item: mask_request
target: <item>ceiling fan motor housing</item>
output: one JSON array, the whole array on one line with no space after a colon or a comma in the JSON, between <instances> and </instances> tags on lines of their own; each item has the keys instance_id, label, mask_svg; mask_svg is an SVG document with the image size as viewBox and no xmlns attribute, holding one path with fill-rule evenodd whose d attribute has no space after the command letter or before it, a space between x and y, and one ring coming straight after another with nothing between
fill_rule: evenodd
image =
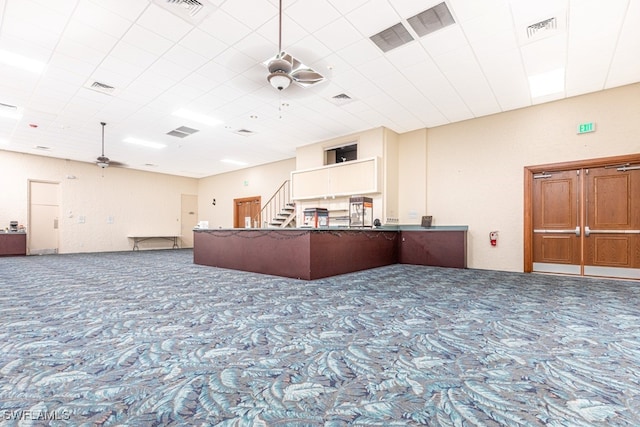
<instances>
[{"instance_id":1,"label":"ceiling fan motor housing","mask_svg":"<svg viewBox=\"0 0 640 427\"><path fill-rule=\"evenodd\" d=\"M275 88L279 90L283 90L289 86L292 80L289 74L292 69L292 64L288 61L282 58L276 58L271 61L268 65L268 69L270 73L267 78L270 84Z\"/></svg>"}]
</instances>

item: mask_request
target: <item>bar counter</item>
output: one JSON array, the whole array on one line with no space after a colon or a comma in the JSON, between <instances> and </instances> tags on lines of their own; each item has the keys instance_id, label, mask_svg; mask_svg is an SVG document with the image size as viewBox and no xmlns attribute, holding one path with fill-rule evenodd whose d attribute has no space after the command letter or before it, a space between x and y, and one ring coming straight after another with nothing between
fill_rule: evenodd
<instances>
[{"instance_id":1,"label":"bar counter","mask_svg":"<svg viewBox=\"0 0 640 427\"><path fill-rule=\"evenodd\" d=\"M367 229L328 228L252 229L194 229L194 264L204 265L309 280L316 279L399 263L461 268L466 268L466 226L436 227L425 228L408 226Z\"/></svg>"}]
</instances>

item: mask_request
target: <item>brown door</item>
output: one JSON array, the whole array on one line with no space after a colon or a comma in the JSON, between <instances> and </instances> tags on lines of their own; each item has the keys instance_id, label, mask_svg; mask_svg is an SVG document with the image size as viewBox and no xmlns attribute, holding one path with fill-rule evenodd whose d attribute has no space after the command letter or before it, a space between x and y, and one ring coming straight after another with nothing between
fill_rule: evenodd
<instances>
[{"instance_id":1,"label":"brown door","mask_svg":"<svg viewBox=\"0 0 640 427\"><path fill-rule=\"evenodd\" d=\"M526 168L528 184L525 188L525 210L528 214L525 218L525 271L547 272L593 276L640 279L640 166L635 156L589 160L581 164L546 165Z\"/></svg>"},{"instance_id":2,"label":"brown door","mask_svg":"<svg viewBox=\"0 0 640 427\"><path fill-rule=\"evenodd\" d=\"M261 199L260 195L255 197L244 198L238 199L234 199L234 228L256 228L259 226L258 222L258 218L260 211Z\"/></svg>"},{"instance_id":3,"label":"brown door","mask_svg":"<svg viewBox=\"0 0 640 427\"><path fill-rule=\"evenodd\" d=\"M585 265L584 274L589 275L636 278L640 279L640 170L620 166L616 167L588 169L585 174L585 230L584 234L585 252Z\"/></svg>"},{"instance_id":4,"label":"brown door","mask_svg":"<svg viewBox=\"0 0 640 427\"><path fill-rule=\"evenodd\" d=\"M580 173L579 169L571 171L545 172L533 175L533 264L533 271L573 274L581 274L581 252Z\"/></svg>"}]
</instances>

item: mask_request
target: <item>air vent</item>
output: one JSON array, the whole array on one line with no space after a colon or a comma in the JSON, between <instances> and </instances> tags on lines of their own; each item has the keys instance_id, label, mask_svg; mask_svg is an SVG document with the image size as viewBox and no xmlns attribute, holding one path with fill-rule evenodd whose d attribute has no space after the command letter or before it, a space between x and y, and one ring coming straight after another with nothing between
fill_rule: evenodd
<instances>
[{"instance_id":1,"label":"air vent","mask_svg":"<svg viewBox=\"0 0 640 427\"><path fill-rule=\"evenodd\" d=\"M333 103L339 105L344 105L354 100L348 95L344 93L342 93L332 97L331 99Z\"/></svg>"},{"instance_id":2,"label":"air vent","mask_svg":"<svg viewBox=\"0 0 640 427\"><path fill-rule=\"evenodd\" d=\"M446 4L443 2L412 17L407 19L408 22L414 31L421 37L434 32L455 23L455 21Z\"/></svg>"},{"instance_id":3,"label":"air vent","mask_svg":"<svg viewBox=\"0 0 640 427\"><path fill-rule=\"evenodd\" d=\"M413 38L401 22L381 32L370 37L374 44L384 52L387 52L405 44L413 40Z\"/></svg>"},{"instance_id":4,"label":"air vent","mask_svg":"<svg viewBox=\"0 0 640 427\"><path fill-rule=\"evenodd\" d=\"M198 24L208 16L216 8L207 0L153 0L153 2L169 11L173 14L183 19L192 24Z\"/></svg>"},{"instance_id":5,"label":"air vent","mask_svg":"<svg viewBox=\"0 0 640 427\"><path fill-rule=\"evenodd\" d=\"M37 145L33 147L38 150L46 151L51 149L51 147L45 146Z\"/></svg>"},{"instance_id":6,"label":"air vent","mask_svg":"<svg viewBox=\"0 0 640 427\"><path fill-rule=\"evenodd\" d=\"M85 84L85 87L92 90L105 94L112 96L116 90L115 87L111 86L107 84L96 81L93 81L93 82Z\"/></svg>"},{"instance_id":7,"label":"air vent","mask_svg":"<svg viewBox=\"0 0 640 427\"><path fill-rule=\"evenodd\" d=\"M558 26L556 17L552 17L528 26L527 29L527 37L530 39L539 37L543 33L557 30Z\"/></svg>"},{"instance_id":8,"label":"air vent","mask_svg":"<svg viewBox=\"0 0 640 427\"><path fill-rule=\"evenodd\" d=\"M253 135L254 132L246 129L238 129L240 130L237 130L233 133L239 134L237 135L248 136Z\"/></svg>"},{"instance_id":9,"label":"air vent","mask_svg":"<svg viewBox=\"0 0 640 427\"><path fill-rule=\"evenodd\" d=\"M184 138L194 133L199 132L199 130L195 129L186 126L182 126L169 132L167 132L167 136L168 135L180 138Z\"/></svg>"}]
</instances>

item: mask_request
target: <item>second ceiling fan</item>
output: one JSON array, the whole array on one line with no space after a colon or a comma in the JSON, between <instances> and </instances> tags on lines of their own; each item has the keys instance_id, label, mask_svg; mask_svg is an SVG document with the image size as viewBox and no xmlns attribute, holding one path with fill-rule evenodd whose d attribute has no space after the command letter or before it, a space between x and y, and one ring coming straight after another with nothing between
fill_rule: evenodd
<instances>
[{"instance_id":1,"label":"second ceiling fan","mask_svg":"<svg viewBox=\"0 0 640 427\"><path fill-rule=\"evenodd\" d=\"M275 88L280 91L289 87L292 82L302 87L308 87L326 80L324 76L307 66L299 60L282 50L282 0L279 0L279 26L278 53L274 58L270 59L267 65L270 74L267 77L268 82Z\"/></svg>"}]
</instances>

